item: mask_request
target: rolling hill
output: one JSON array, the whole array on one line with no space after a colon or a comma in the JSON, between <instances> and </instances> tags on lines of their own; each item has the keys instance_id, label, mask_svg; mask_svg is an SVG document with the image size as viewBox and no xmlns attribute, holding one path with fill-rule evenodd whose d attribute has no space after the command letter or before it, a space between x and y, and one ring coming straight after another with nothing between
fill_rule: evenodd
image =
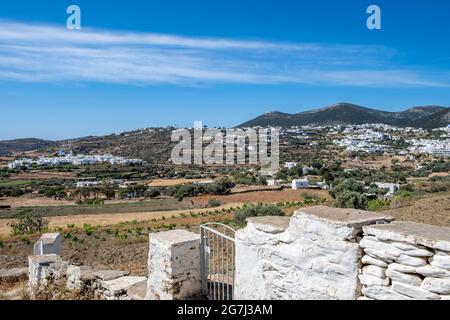
<instances>
[{"instance_id":1,"label":"rolling hill","mask_svg":"<svg viewBox=\"0 0 450 320\"><path fill-rule=\"evenodd\" d=\"M41 154L54 155L61 149L72 150L76 153L110 153L116 155L120 155L131 158L140 158L150 163L165 164L170 157L171 150L176 143L170 141L173 128L167 128L152 128L102 136L93 136L67 140L51 141L36 139L23 139L4 141L0 141L0 156L12 155L37 150ZM282 126L286 127L313 124L323 125L334 124L384 123L399 126L409 126L431 128L446 126L450 121L450 108L437 106L414 107L402 112L389 112L376 110L345 103L341 103L329 107L295 114L291 114L279 112L271 112L243 124L239 127L260 126Z\"/></svg>"},{"instance_id":2,"label":"rolling hill","mask_svg":"<svg viewBox=\"0 0 450 320\"><path fill-rule=\"evenodd\" d=\"M41 149L42 148L50 147L56 144L56 142L51 141L32 138L28 138L26 139L20 139L12 140L0 141L0 156L8 155L17 152L24 152Z\"/></svg>"},{"instance_id":3,"label":"rolling hill","mask_svg":"<svg viewBox=\"0 0 450 320\"><path fill-rule=\"evenodd\" d=\"M428 129L447 126L450 122L450 108L446 108L437 112L419 119L413 123L412 127L419 127L423 128Z\"/></svg>"},{"instance_id":4,"label":"rolling hill","mask_svg":"<svg viewBox=\"0 0 450 320\"><path fill-rule=\"evenodd\" d=\"M348 103L340 103L328 107L294 114L275 112L267 113L240 125L237 127L274 126L286 127L308 125L323 125L346 124L381 123L402 127L413 126L420 126L423 120L430 118L427 123L431 124L435 124L439 127L441 122L431 120L435 114L448 112L449 108L438 106L426 106L414 107L401 112L389 112L372 109Z\"/></svg>"}]
</instances>

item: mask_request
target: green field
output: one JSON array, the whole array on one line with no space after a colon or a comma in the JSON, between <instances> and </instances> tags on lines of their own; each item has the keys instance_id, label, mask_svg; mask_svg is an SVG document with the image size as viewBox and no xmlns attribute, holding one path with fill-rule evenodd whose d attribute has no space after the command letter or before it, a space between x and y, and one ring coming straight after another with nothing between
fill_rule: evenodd
<instances>
[{"instance_id":1,"label":"green field","mask_svg":"<svg viewBox=\"0 0 450 320\"><path fill-rule=\"evenodd\" d=\"M0 187L17 187L24 186L32 184L32 181L28 180L2 180L4 181L0 181Z\"/></svg>"},{"instance_id":2,"label":"green field","mask_svg":"<svg viewBox=\"0 0 450 320\"><path fill-rule=\"evenodd\" d=\"M19 211L26 209L30 209L46 217L57 216L80 215L107 214L112 214L140 212L167 211L173 210L188 209L192 208L192 205L185 202L180 202L171 198L166 199L156 199L139 202L129 202L113 204L87 205L54 206L32 207L24 207L12 210L0 210L0 219L13 218Z\"/></svg>"}]
</instances>

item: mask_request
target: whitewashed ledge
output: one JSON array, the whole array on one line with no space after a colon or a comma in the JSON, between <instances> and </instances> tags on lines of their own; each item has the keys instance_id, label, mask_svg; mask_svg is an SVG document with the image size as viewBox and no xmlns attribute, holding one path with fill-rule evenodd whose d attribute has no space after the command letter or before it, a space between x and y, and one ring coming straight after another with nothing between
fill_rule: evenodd
<instances>
[{"instance_id":1,"label":"whitewashed ledge","mask_svg":"<svg viewBox=\"0 0 450 320\"><path fill-rule=\"evenodd\" d=\"M450 252L450 228L446 227L423 224L411 222L405 222L397 221L389 224L379 225L372 225L363 227L364 234L373 236L382 241L391 241L404 242L416 245L421 245L438 250Z\"/></svg>"}]
</instances>

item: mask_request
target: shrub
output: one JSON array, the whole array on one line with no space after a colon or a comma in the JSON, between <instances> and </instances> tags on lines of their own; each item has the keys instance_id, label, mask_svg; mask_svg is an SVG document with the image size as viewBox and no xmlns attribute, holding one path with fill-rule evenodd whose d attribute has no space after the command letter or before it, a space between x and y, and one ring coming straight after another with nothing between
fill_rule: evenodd
<instances>
[{"instance_id":1,"label":"shrub","mask_svg":"<svg viewBox=\"0 0 450 320\"><path fill-rule=\"evenodd\" d=\"M213 199L209 199L208 202L208 207L212 208L215 207L219 207L221 204L221 202L216 199L212 198Z\"/></svg>"},{"instance_id":2,"label":"shrub","mask_svg":"<svg viewBox=\"0 0 450 320\"><path fill-rule=\"evenodd\" d=\"M278 206L270 204L258 204L256 205L247 205L237 211L235 214L234 220L236 224L241 226L245 225L247 218L251 217L262 216L284 216L284 213Z\"/></svg>"},{"instance_id":3,"label":"shrub","mask_svg":"<svg viewBox=\"0 0 450 320\"><path fill-rule=\"evenodd\" d=\"M81 202L83 203L80 204L89 205L99 205L104 204L104 200L99 198L95 198L91 199L87 199Z\"/></svg>"},{"instance_id":4,"label":"shrub","mask_svg":"<svg viewBox=\"0 0 450 320\"><path fill-rule=\"evenodd\" d=\"M93 234L94 230L93 226L89 224L84 224L83 227L83 229L86 235L91 236Z\"/></svg>"},{"instance_id":5,"label":"shrub","mask_svg":"<svg viewBox=\"0 0 450 320\"><path fill-rule=\"evenodd\" d=\"M100 189L100 191L108 198L106 199L111 199L115 197L116 192L115 191L114 184L108 181L104 181L101 186Z\"/></svg>"},{"instance_id":6,"label":"shrub","mask_svg":"<svg viewBox=\"0 0 450 320\"><path fill-rule=\"evenodd\" d=\"M0 240L0 249L3 249L5 246L4 242L1 238Z\"/></svg>"},{"instance_id":7,"label":"shrub","mask_svg":"<svg viewBox=\"0 0 450 320\"><path fill-rule=\"evenodd\" d=\"M48 223L43 217L30 209L19 212L16 216L17 221L9 224L12 230L12 234L15 236L20 235L27 235L41 232L47 227Z\"/></svg>"},{"instance_id":8,"label":"shrub","mask_svg":"<svg viewBox=\"0 0 450 320\"><path fill-rule=\"evenodd\" d=\"M235 186L235 184L227 178L223 178L214 182L208 186L206 192L215 195L224 195L230 193L231 189Z\"/></svg>"},{"instance_id":9,"label":"shrub","mask_svg":"<svg viewBox=\"0 0 450 320\"><path fill-rule=\"evenodd\" d=\"M340 193L336 196L335 205L338 207L342 208L346 208L363 209L363 210L367 209L367 204L368 200L366 195L355 191L347 191Z\"/></svg>"},{"instance_id":10,"label":"shrub","mask_svg":"<svg viewBox=\"0 0 450 320\"><path fill-rule=\"evenodd\" d=\"M154 198L159 197L161 193L160 192L158 189L154 188L149 188L151 189L146 190L145 195L145 197L150 198Z\"/></svg>"},{"instance_id":11,"label":"shrub","mask_svg":"<svg viewBox=\"0 0 450 320\"><path fill-rule=\"evenodd\" d=\"M311 200L318 201L319 199L317 195L309 193L310 192L303 192L302 195L304 199L304 200L311 201Z\"/></svg>"},{"instance_id":12,"label":"shrub","mask_svg":"<svg viewBox=\"0 0 450 320\"><path fill-rule=\"evenodd\" d=\"M412 196L411 192L406 190L401 190L396 194L396 198L411 198Z\"/></svg>"},{"instance_id":13,"label":"shrub","mask_svg":"<svg viewBox=\"0 0 450 320\"><path fill-rule=\"evenodd\" d=\"M63 233L63 237L66 239L71 239L73 236L73 231L68 231Z\"/></svg>"},{"instance_id":14,"label":"shrub","mask_svg":"<svg viewBox=\"0 0 450 320\"><path fill-rule=\"evenodd\" d=\"M367 207L369 211L377 211L388 208L391 204L391 201L388 199L385 200L381 199L376 199L368 201L368 203Z\"/></svg>"},{"instance_id":15,"label":"shrub","mask_svg":"<svg viewBox=\"0 0 450 320\"><path fill-rule=\"evenodd\" d=\"M196 184L191 184L189 185L181 185L175 188L173 195L176 199L180 201L184 199L186 197L193 197L205 192L205 190L203 186Z\"/></svg>"},{"instance_id":16,"label":"shrub","mask_svg":"<svg viewBox=\"0 0 450 320\"><path fill-rule=\"evenodd\" d=\"M335 206L338 207L345 208L366 209L368 200L366 195L364 193L364 183L357 181L353 179L345 179L337 182L335 187L331 193L335 200Z\"/></svg>"},{"instance_id":17,"label":"shrub","mask_svg":"<svg viewBox=\"0 0 450 320\"><path fill-rule=\"evenodd\" d=\"M28 237L24 236L22 236L20 240L21 242L27 245L30 245L31 243L30 239Z\"/></svg>"}]
</instances>

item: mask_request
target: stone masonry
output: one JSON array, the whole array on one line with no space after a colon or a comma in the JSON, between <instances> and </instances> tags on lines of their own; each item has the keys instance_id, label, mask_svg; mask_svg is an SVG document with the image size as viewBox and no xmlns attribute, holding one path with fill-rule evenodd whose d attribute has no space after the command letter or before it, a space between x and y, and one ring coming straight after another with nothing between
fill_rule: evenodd
<instances>
[{"instance_id":1,"label":"stone masonry","mask_svg":"<svg viewBox=\"0 0 450 320\"><path fill-rule=\"evenodd\" d=\"M172 231L150 234L149 245L148 270L149 274L148 279L147 300L178 300L191 298L201 294L200 253L200 235L183 230L174 230Z\"/></svg>"},{"instance_id":2,"label":"stone masonry","mask_svg":"<svg viewBox=\"0 0 450 320\"><path fill-rule=\"evenodd\" d=\"M384 300L407 300L411 299L428 300L448 300L450 296L450 228L407 222L394 222L388 225L364 226L364 238L359 243L365 254L362 259L362 264L360 280L363 285L363 299Z\"/></svg>"},{"instance_id":3,"label":"stone masonry","mask_svg":"<svg viewBox=\"0 0 450 320\"><path fill-rule=\"evenodd\" d=\"M34 248L34 255L46 255L50 254L61 255L61 237L59 233L46 233L41 236L39 240L35 243Z\"/></svg>"},{"instance_id":4,"label":"stone masonry","mask_svg":"<svg viewBox=\"0 0 450 320\"><path fill-rule=\"evenodd\" d=\"M346 299L351 300L356 299L360 296L359 265L363 253L358 243L362 233L362 227L378 223L388 223L393 219L385 215L350 209L340 209L318 206L297 211L292 218L284 217L265 217L249 218L247 227L236 232L236 266L235 299L273 300Z\"/></svg>"}]
</instances>

